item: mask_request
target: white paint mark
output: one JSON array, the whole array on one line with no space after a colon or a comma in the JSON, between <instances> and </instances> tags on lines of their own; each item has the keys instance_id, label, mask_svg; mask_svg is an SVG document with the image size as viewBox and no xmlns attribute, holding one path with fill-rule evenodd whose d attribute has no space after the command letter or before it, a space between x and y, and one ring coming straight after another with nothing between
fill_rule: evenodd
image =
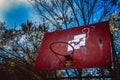
<instances>
[{"instance_id":1,"label":"white paint mark","mask_svg":"<svg viewBox=\"0 0 120 80\"><path fill-rule=\"evenodd\" d=\"M81 49L79 48L85 46L86 42L86 34L78 34L80 35L75 35L73 40L67 42L70 44L75 48L73 49ZM73 50L71 46L69 44L68 46L68 51L69 51Z\"/></svg>"}]
</instances>

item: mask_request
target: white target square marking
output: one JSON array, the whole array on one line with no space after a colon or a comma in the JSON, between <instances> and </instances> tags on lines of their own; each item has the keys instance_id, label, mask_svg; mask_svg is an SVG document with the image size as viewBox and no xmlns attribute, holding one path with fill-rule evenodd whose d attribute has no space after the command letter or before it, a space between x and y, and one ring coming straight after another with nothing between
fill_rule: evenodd
<instances>
[{"instance_id":1,"label":"white target square marking","mask_svg":"<svg viewBox=\"0 0 120 80\"><path fill-rule=\"evenodd\" d=\"M86 34L78 34L80 35L75 35L73 40L67 42L70 44L75 48L73 49L80 49L80 47L82 47L86 45ZM66 50L70 51L73 50L71 46L68 45L68 49Z\"/></svg>"}]
</instances>

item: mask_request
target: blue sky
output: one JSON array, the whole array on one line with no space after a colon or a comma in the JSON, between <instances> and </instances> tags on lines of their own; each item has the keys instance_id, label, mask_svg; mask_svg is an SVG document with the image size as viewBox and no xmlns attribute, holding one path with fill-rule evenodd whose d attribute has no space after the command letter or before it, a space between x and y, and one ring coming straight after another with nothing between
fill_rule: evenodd
<instances>
[{"instance_id":1,"label":"blue sky","mask_svg":"<svg viewBox=\"0 0 120 80\"><path fill-rule=\"evenodd\" d=\"M12 28L13 28L15 24L18 26L22 25L20 24L26 22L28 20L32 20L33 22L38 21L38 19L37 15L36 15L34 10L30 4L30 3L27 2L27 0L0 0L0 21L5 21L7 25L7 27Z\"/></svg>"},{"instance_id":2,"label":"blue sky","mask_svg":"<svg viewBox=\"0 0 120 80\"><path fill-rule=\"evenodd\" d=\"M28 20L32 20L34 22L38 22L39 24L39 19L40 21L39 17L34 10L30 3L28 3L28 0L0 0L0 21L5 21L7 25L7 27L12 28L13 28L15 24L19 27L21 24L22 23L24 23Z\"/></svg>"}]
</instances>

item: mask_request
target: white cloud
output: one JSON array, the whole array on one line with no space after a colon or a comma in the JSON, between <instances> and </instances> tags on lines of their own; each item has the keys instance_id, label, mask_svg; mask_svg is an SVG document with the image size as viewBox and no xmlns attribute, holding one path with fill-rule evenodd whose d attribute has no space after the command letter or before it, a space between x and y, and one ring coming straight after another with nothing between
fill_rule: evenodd
<instances>
[{"instance_id":1,"label":"white cloud","mask_svg":"<svg viewBox=\"0 0 120 80\"><path fill-rule=\"evenodd\" d=\"M28 3L28 0L18 0L19 2L23 2ZM13 1L14 1L15 0L13 0Z\"/></svg>"},{"instance_id":2,"label":"white cloud","mask_svg":"<svg viewBox=\"0 0 120 80\"><path fill-rule=\"evenodd\" d=\"M28 3L28 0L0 0L0 21L5 20L3 18L3 14L11 9L11 7L15 7L17 5L25 4L27 6L31 5Z\"/></svg>"},{"instance_id":3,"label":"white cloud","mask_svg":"<svg viewBox=\"0 0 120 80\"><path fill-rule=\"evenodd\" d=\"M8 3L6 0L0 0L0 10L4 10L4 8L8 7L9 4Z\"/></svg>"},{"instance_id":4,"label":"white cloud","mask_svg":"<svg viewBox=\"0 0 120 80\"><path fill-rule=\"evenodd\" d=\"M28 1L30 0L0 0L0 21L6 21L6 18L5 20L4 15L5 13L10 11L11 9L11 8L15 7L13 8L17 8L17 6L21 6L21 4L26 6L25 7L29 9L30 13L29 18L27 19L34 21L32 22L37 22L38 25L40 21L40 20L38 16L40 16L36 14L33 8L29 2ZM9 24L8 23L8 25L9 25Z\"/></svg>"},{"instance_id":5,"label":"white cloud","mask_svg":"<svg viewBox=\"0 0 120 80\"><path fill-rule=\"evenodd\" d=\"M29 4L27 0L0 0L0 12L1 12L8 9L15 4L21 4L22 3Z\"/></svg>"}]
</instances>

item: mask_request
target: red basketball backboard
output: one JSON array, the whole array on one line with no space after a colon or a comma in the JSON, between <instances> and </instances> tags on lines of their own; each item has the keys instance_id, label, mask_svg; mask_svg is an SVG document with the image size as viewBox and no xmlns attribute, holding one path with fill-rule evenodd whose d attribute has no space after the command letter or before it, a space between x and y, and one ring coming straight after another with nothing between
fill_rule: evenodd
<instances>
[{"instance_id":1,"label":"red basketball backboard","mask_svg":"<svg viewBox=\"0 0 120 80\"><path fill-rule=\"evenodd\" d=\"M38 57L37 57L34 69L37 70L56 70L61 69L78 68L86 68L101 67L110 66L111 64L111 48L110 43L111 43L110 39L109 23L107 22L102 22L94 24L78 27L73 28L59 31L51 32L47 32L44 36L39 52Z\"/></svg>"}]
</instances>

